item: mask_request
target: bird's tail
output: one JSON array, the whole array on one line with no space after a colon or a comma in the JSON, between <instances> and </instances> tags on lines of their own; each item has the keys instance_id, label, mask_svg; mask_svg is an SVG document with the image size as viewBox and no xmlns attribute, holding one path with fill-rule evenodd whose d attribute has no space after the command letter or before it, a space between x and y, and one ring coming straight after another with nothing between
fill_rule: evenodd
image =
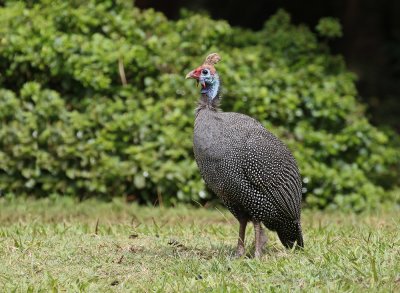
<instances>
[{"instance_id":1,"label":"bird's tail","mask_svg":"<svg viewBox=\"0 0 400 293\"><path fill-rule=\"evenodd\" d=\"M277 233L280 240L283 245L287 248L292 248L296 243L296 248L303 248L304 246L302 231L300 221L296 221L287 224L283 226L279 229L277 229Z\"/></svg>"}]
</instances>

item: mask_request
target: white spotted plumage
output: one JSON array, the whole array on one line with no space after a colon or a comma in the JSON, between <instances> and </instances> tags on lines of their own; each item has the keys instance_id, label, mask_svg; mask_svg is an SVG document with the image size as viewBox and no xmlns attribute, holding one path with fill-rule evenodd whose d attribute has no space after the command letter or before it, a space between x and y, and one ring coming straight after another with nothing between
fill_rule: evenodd
<instances>
[{"instance_id":1,"label":"white spotted plumage","mask_svg":"<svg viewBox=\"0 0 400 293\"><path fill-rule=\"evenodd\" d=\"M251 221L256 220L264 223L270 230L277 231L283 243L287 246L291 246L294 241L302 245L300 222L301 196L301 180L294 157L285 145L258 122L252 118L242 114L216 111L208 106L198 111L195 122L194 133L194 154L202 176L209 188L217 194L236 218L246 217Z\"/></svg>"},{"instance_id":2,"label":"white spotted plumage","mask_svg":"<svg viewBox=\"0 0 400 293\"><path fill-rule=\"evenodd\" d=\"M267 130L256 120L243 114L228 112L220 112L219 107L219 95L210 100L207 94L207 87L202 92L196 114L194 129L194 155L202 176L208 187L221 198L223 202L239 221L252 221L256 223L262 222L269 229L277 232L282 243L287 247L292 247L296 242L298 246L303 246L303 240L300 219L300 215L302 195L302 183L295 159L287 147L280 140Z\"/></svg>"}]
</instances>

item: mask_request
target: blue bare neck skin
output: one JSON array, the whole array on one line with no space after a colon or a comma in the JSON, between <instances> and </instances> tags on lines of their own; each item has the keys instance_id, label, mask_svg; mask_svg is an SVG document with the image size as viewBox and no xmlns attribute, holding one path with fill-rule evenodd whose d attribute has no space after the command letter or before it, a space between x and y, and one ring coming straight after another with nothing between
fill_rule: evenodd
<instances>
[{"instance_id":1,"label":"blue bare neck skin","mask_svg":"<svg viewBox=\"0 0 400 293\"><path fill-rule=\"evenodd\" d=\"M218 98L219 91L220 87L220 82L218 74L215 74L215 75L211 81L205 81L206 87L205 87L201 89L201 94L206 95L208 98L208 102L212 104L213 100Z\"/></svg>"},{"instance_id":2,"label":"blue bare neck skin","mask_svg":"<svg viewBox=\"0 0 400 293\"><path fill-rule=\"evenodd\" d=\"M219 112L220 110L219 106L220 102L219 91L220 93L220 81L218 77L218 75L217 75L210 81L206 81L206 87L202 88L201 91L201 96L199 100L198 105L196 109L196 117L199 112L203 109L208 109L212 111Z\"/></svg>"}]
</instances>

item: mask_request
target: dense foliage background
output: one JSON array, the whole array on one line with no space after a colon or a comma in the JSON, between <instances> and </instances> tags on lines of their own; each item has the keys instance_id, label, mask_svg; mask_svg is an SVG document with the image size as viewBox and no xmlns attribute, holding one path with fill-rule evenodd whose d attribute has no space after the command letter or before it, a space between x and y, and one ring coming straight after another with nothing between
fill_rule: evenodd
<instances>
[{"instance_id":1,"label":"dense foliage background","mask_svg":"<svg viewBox=\"0 0 400 293\"><path fill-rule=\"evenodd\" d=\"M364 108L356 99L355 76L348 72L341 57L331 55L326 44L327 38L341 36L340 25L333 19L325 18L320 21L314 34L308 27L292 25L288 14L281 10L266 22L262 30L255 32L229 26L226 22L213 20L206 16L184 12L180 21L169 21L161 14L151 10L141 11L124 1L57 1L43 0L36 2L5 1L5 6L0 8L0 188L3 194L46 196L50 195L105 196L126 195L143 201L190 202L209 198L192 156L192 138L193 114L198 92L193 83L184 80L185 74L203 61L207 53L218 51L224 60L217 66L225 86L223 105L224 111L238 111L255 117L287 143L297 159L303 176L306 202L311 207L346 207L358 210L375 204L385 196L384 188L391 188L397 183L399 155L390 135L372 126L364 116Z\"/></svg>"},{"instance_id":2,"label":"dense foliage background","mask_svg":"<svg viewBox=\"0 0 400 293\"><path fill-rule=\"evenodd\" d=\"M254 0L245 3L241 0L170 0L166 1L152 0L135 0L135 5L143 9L148 8L153 8L164 13L169 19L179 19L182 7L193 11L206 11L215 19L225 19L229 24L256 30L261 29L266 19L275 14L278 9L284 9L290 13L292 22L296 24L303 23L313 28L317 26L321 16L331 16L339 20L342 26L343 37L328 40L331 51L342 55L346 61L346 68L357 74L356 84L359 98L367 105L366 114L372 123L381 127L385 125L390 126L400 133L400 87L398 82L400 78L400 1L394 0L381 1L377 0L305 0L301 1L285 0Z\"/></svg>"}]
</instances>

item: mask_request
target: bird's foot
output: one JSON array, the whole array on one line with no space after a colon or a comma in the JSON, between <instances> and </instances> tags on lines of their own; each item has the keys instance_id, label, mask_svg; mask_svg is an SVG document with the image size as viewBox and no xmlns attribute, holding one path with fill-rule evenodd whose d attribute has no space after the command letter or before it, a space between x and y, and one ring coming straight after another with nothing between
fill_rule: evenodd
<instances>
[{"instance_id":1,"label":"bird's foot","mask_svg":"<svg viewBox=\"0 0 400 293\"><path fill-rule=\"evenodd\" d=\"M261 259L263 254L261 249L257 249L256 248L254 257L257 259Z\"/></svg>"},{"instance_id":2,"label":"bird's foot","mask_svg":"<svg viewBox=\"0 0 400 293\"><path fill-rule=\"evenodd\" d=\"M235 256L236 258L240 258L245 254L245 250L244 246L238 246L236 251Z\"/></svg>"}]
</instances>

